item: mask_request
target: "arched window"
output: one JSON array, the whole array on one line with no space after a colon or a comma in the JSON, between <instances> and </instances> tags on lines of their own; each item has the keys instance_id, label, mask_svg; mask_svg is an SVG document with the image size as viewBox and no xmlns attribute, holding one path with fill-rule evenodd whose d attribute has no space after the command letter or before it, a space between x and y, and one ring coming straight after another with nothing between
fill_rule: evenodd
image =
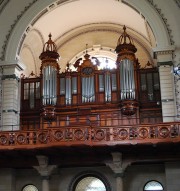
<instances>
[{"instance_id":1,"label":"arched window","mask_svg":"<svg viewBox=\"0 0 180 191\"><path fill-rule=\"evenodd\" d=\"M155 180L151 181L150 181L146 183L144 187L144 191L163 191L164 190L162 185L157 181L153 181Z\"/></svg>"},{"instance_id":2,"label":"arched window","mask_svg":"<svg viewBox=\"0 0 180 191\"><path fill-rule=\"evenodd\" d=\"M77 184L74 191L106 191L106 188L104 184L101 180L97 178L92 176L87 176L89 177L82 178Z\"/></svg>"},{"instance_id":3,"label":"arched window","mask_svg":"<svg viewBox=\"0 0 180 191\"><path fill-rule=\"evenodd\" d=\"M78 174L77 175L77 176L73 178L73 179L69 186L69 191L111 191L111 187L109 182L101 173L94 171L84 171L86 172L82 172Z\"/></svg>"},{"instance_id":4,"label":"arched window","mask_svg":"<svg viewBox=\"0 0 180 191\"><path fill-rule=\"evenodd\" d=\"M22 190L23 191L38 191L37 187L33 186L35 185L29 184L25 186L24 186Z\"/></svg>"}]
</instances>

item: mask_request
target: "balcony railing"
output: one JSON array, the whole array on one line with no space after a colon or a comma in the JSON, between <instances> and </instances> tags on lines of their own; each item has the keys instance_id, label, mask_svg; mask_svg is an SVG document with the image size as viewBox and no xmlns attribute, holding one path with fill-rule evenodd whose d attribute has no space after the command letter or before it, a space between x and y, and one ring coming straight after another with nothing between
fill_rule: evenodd
<instances>
[{"instance_id":1,"label":"balcony railing","mask_svg":"<svg viewBox=\"0 0 180 191\"><path fill-rule=\"evenodd\" d=\"M162 142L168 142L166 143L175 142L180 142L180 123L176 122L171 123L164 123L148 125L139 125L102 127L79 126L69 127L62 127L42 129L37 130L19 131L4 131L0 132L0 150L9 149L21 149L25 148L28 149L48 147L57 146L80 146L84 145L91 146L100 146L104 145L108 146L130 144L154 144Z\"/></svg>"}]
</instances>

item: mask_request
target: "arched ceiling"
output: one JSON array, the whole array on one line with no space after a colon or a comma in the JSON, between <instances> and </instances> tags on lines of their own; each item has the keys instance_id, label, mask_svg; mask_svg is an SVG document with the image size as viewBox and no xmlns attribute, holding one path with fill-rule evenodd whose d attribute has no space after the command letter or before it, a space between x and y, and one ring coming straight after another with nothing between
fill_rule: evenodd
<instances>
[{"instance_id":1,"label":"arched ceiling","mask_svg":"<svg viewBox=\"0 0 180 191\"><path fill-rule=\"evenodd\" d=\"M43 16L35 23L33 27L42 32L43 37L46 39L49 33L52 32L55 39L68 31L69 31L80 26L86 25L92 23L102 23L100 22L114 23L122 25L126 25L141 34L148 38L148 35L146 27L144 18L137 12L130 7L123 3L119 1L111 0L73 0L75 1L67 2L60 6L55 6L47 13Z\"/></svg>"},{"instance_id":2,"label":"arched ceiling","mask_svg":"<svg viewBox=\"0 0 180 191\"><path fill-rule=\"evenodd\" d=\"M38 76L39 71L40 61L38 58L42 50L43 43L47 42L49 33L52 33L52 38L58 46L58 51L61 56L60 65L62 72L65 68L66 63L85 49L85 45L88 44L88 49L96 45L107 47L111 50L115 49L117 41L122 32L123 25L126 25L127 31L133 38L138 49L137 55L138 55L141 65L145 65L148 61L153 62L151 48L156 46L155 38L148 23L140 13L131 7L118 0L73 0L71 1L65 1L59 5L57 1L51 4L45 9L35 18L31 27L27 34L21 47L20 58L27 68L25 74L28 75L32 69ZM29 62L31 59L31 65Z\"/></svg>"}]
</instances>

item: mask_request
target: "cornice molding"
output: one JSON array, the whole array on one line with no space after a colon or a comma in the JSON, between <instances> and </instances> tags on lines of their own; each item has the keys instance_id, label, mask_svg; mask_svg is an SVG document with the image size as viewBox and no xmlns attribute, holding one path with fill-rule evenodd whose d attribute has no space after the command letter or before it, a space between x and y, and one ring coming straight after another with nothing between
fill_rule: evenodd
<instances>
[{"instance_id":1,"label":"cornice molding","mask_svg":"<svg viewBox=\"0 0 180 191\"><path fill-rule=\"evenodd\" d=\"M168 50L164 51L160 51L156 52L156 55L168 55L173 53L173 51L171 50Z\"/></svg>"},{"instance_id":2,"label":"cornice molding","mask_svg":"<svg viewBox=\"0 0 180 191\"><path fill-rule=\"evenodd\" d=\"M159 8L158 8L157 4L155 4L153 0L147 0L147 2L153 6L153 7L157 12L160 16L163 22L164 23L168 33L171 45L175 45L173 44L175 43L173 39L172 30L170 28L170 24L169 26L167 18L165 18L164 14L163 14L161 9ZM179 0L174 0L177 1L179 2Z\"/></svg>"},{"instance_id":3,"label":"cornice molding","mask_svg":"<svg viewBox=\"0 0 180 191\"><path fill-rule=\"evenodd\" d=\"M174 52L175 48L175 46L173 45L165 47L159 47L153 48L153 52L155 52L157 54L172 54Z\"/></svg>"}]
</instances>

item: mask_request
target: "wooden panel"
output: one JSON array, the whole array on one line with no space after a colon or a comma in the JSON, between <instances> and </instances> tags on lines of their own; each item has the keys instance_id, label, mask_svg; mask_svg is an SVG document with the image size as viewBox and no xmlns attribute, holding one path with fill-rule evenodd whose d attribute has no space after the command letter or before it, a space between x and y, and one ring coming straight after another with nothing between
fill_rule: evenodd
<instances>
[{"instance_id":1,"label":"wooden panel","mask_svg":"<svg viewBox=\"0 0 180 191\"><path fill-rule=\"evenodd\" d=\"M118 100L117 92L115 91L113 91L112 94L112 102L117 102Z\"/></svg>"},{"instance_id":2,"label":"wooden panel","mask_svg":"<svg viewBox=\"0 0 180 191\"><path fill-rule=\"evenodd\" d=\"M78 100L77 95L72 95L72 103L73 105L77 105L78 104Z\"/></svg>"}]
</instances>

